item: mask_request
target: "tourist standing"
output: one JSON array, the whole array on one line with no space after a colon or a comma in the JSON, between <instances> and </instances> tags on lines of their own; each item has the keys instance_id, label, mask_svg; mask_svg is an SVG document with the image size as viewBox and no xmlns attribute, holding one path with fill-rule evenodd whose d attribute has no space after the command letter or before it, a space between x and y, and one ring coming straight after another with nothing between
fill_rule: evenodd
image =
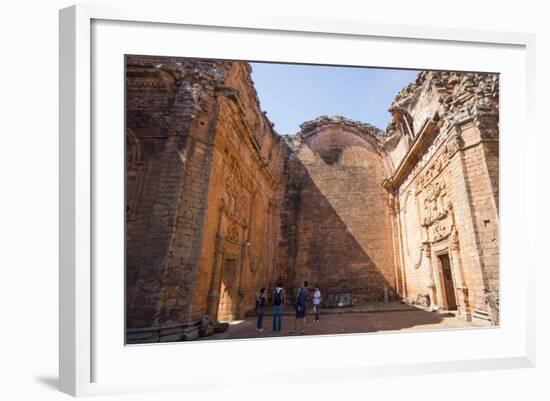
<instances>
[{"instance_id":1,"label":"tourist standing","mask_svg":"<svg viewBox=\"0 0 550 401\"><path fill-rule=\"evenodd\" d=\"M301 324L301 334L304 334L305 323L306 313L306 309L308 294L308 282L304 280L303 286L299 289L294 307L296 312L296 316L295 320L294 329L290 334L297 334L298 320Z\"/></svg>"},{"instance_id":2,"label":"tourist standing","mask_svg":"<svg viewBox=\"0 0 550 401\"><path fill-rule=\"evenodd\" d=\"M281 332L282 326L282 307L285 301L285 292L281 282L279 282L273 293L272 301L273 303L273 326L272 324L273 333Z\"/></svg>"},{"instance_id":3,"label":"tourist standing","mask_svg":"<svg viewBox=\"0 0 550 401\"><path fill-rule=\"evenodd\" d=\"M315 314L315 318L314 322L319 323L320 317L321 294L318 286L316 285L314 288L313 296L313 300L312 301Z\"/></svg>"},{"instance_id":4,"label":"tourist standing","mask_svg":"<svg viewBox=\"0 0 550 401\"><path fill-rule=\"evenodd\" d=\"M263 319L265 310L266 300L265 291L265 287L264 287L260 289L260 292L256 300L257 325L257 330L259 333L263 332Z\"/></svg>"}]
</instances>

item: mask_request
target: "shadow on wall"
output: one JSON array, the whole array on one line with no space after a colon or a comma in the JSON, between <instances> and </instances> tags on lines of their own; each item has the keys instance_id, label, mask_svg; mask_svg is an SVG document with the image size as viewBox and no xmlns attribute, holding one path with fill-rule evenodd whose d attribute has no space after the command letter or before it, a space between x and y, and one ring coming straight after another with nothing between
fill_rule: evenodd
<instances>
[{"instance_id":1,"label":"shadow on wall","mask_svg":"<svg viewBox=\"0 0 550 401\"><path fill-rule=\"evenodd\" d=\"M319 285L324 299L334 299L336 303L350 295L352 304L384 300L384 287L395 297L394 284L388 281L388 273L393 271L393 265L383 266L386 275L365 250L374 244L359 243L358 237L364 242L370 237L376 242L377 235L369 234L369 230L380 230L384 228L373 226L363 211L370 206L363 201L359 202L357 194L362 188L354 187L356 181L366 170L362 167L354 167L328 166L338 169L338 177L328 177L329 181L341 181L334 183L332 198L338 198L337 206L330 202L326 195L327 189L323 192L313 179L308 169L297 156L289 159L289 179L285 199L285 207L287 211L283 216L283 236L286 240L283 246L288 248L289 259L284 280L293 286L289 288L291 294L300 286L303 280L308 280L312 289L314 285ZM356 213L359 220L354 221L354 228L359 227L356 233L341 217L342 213L349 215ZM380 251L382 252L383 241L379 240ZM346 194L346 190L353 191L355 194ZM327 167L325 174L332 174Z\"/></svg>"}]
</instances>

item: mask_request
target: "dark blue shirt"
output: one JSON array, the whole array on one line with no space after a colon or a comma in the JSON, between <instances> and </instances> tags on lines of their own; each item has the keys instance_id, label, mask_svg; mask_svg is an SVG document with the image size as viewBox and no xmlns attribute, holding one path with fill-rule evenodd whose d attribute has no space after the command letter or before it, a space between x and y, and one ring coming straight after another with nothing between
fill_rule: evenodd
<instances>
[{"instance_id":1,"label":"dark blue shirt","mask_svg":"<svg viewBox=\"0 0 550 401\"><path fill-rule=\"evenodd\" d=\"M297 303L301 305L305 305L307 300L308 292L307 288L303 287L299 291Z\"/></svg>"}]
</instances>

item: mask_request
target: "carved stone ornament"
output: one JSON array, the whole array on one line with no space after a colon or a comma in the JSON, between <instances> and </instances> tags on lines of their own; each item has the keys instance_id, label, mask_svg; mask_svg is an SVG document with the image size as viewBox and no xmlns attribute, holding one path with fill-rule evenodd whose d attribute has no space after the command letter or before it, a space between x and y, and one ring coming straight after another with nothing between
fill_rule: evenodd
<instances>
[{"instance_id":1,"label":"carved stone ornament","mask_svg":"<svg viewBox=\"0 0 550 401\"><path fill-rule=\"evenodd\" d=\"M431 244L429 242L425 242L422 244L422 248L424 252L426 257L431 258Z\"/></svg>"},{"instance_id":2,"label":"carved stone ornament","mask_svg":"<svg viewBox=\"0 0 550 401\"><path fill-rule=\"evenodd\" d=\"M235 223L234 223L229 226L227 234L227 239L232 241L237 242L239 241L239 226Z\"/></svg>"},{"instance_id":3,"label":"carved stone ornament","mask_svg":"<svg viewBox=\"0 0 550 401\"><path fill-rule=\"evenodd\" d=\"M412 304L424 308L428 308L431 304L431 300L429 294L419 294L416 299L412 300Z\"/></svg>"},{"instance_id":4,"label":"carved stone ornament","mask_svg":"<svg viewBox=\"0 0 550 401\"><path fill-rule=\"evenodd\" d=\"M446 145L447 151L449 154L449 156L453 156L463 145L463 141L460 135L457 132L453 132L455 133L451 134L448 140Z\"/></svg>"},{"instance_id":5,"label":"carved stone ornament","mask_svg":"<svg viewBox=\"0 0 550 401\"><path fill-rule=\"evenodd\" d=\"M490 135L498 135L499 85L499 78L498 74L437 71L424 71L418 75L417 79L400 92L390 107L391 110L400 109L404 113L414 109L422 95L431 91L439 95L439 107L435 113L443 123L442 132L456 128L469 121L479 121L488 122L488 126L495 127L496 131L491 132ZM396 129L389 125L388 130Z\"/></svg>"},{"instance_id":6,"label":"carved stone ornament","mask_svg":"<svg viewBox=\"0 0 550 401\"><path fill-rule=\"evenodd\" d=\"M443 239L449 236L450 234L450 229L449 224L447 221L443 220L444 221L438 221L434 224L432 226L432 240L434 241L438 241Z\"/></svg>"},{"instance_id":7,"label":"carved stone ornament","mask_svg":"<svg viewBox=\"0 0 550 401\"><path fill-rule=\"evenodd\" d=\"M248 240L243 243L243 250L248 266L249 270L255 275L259 270L263 272L263 266L260 261L263 260L262 254L258 253L258 249L254 250L250 242Z\"/></svg>"},{"instance_id":8,"label":"carved stone ornament","mask_svg":"<svg viewBox=\"0 0 550 401\"><path fill-rule=\"evenodd\" d=\"M428 227L439 221L445 219L449 213L449 203L447 200L446 182L442 179L426 186L425 190L426 194L423 204L423 216L421 220L421 225L424 227Z\"/></svg>"},{"instance_id":9,"label":"carved stone ornament","mask_svg":"<svg viewBox=\"0 0 550 401\"><path fill-rule=\"evenodd\" d=\"M455 250L459 250L459 243L458 234L456 230L457 229L452 229L451 233L449 237L449 245L450 249Z\"/></svg>"},{"instance_id":10,"label":"carved stone ornament","mask_svg":"<svg viewBox=\"0 0 550 401\"><path fill-rule=\"evenodd\" d=\"M423 255L424 251L424 247L423 244L420 244L419 247L419 254L417 262L413 265L414 269L418 269L421 266L422 262Z\"/></svg>"},{"instance_id":11,"label":"carved stone ornament","mask_svg":"<svg viewBox=\"0 0 550 401\"><path fill-rule=\"evenodd\" d=\"M391 215L395 215L399 213L400 212L399 199L396 197L392 195L389 195L388 202L388 204L390 212Z\"/></svg>"}]
</instances>

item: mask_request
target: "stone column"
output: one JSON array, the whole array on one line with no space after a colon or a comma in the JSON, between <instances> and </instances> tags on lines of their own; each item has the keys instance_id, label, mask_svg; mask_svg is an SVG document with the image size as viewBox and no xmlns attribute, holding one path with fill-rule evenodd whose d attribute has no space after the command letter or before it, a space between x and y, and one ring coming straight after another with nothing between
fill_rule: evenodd
<instances>
[{"instance_id":1,"label":"stone column","mask_svg":"<svg viewBox=\"0 0 550 401\"><path fill-rule=\"evenodd\" d=\"M239 319L243 317L242 309L242 305L244 298L246 294L244 289L241 286L241 281L242 271L244 267L243 259L243 253L245 252L245 248L248 241L243 242L245 243L240 244L240 251L237 256L235 264L236 268L236 275L235 279L236 283L237 295L238 299L236 304L235 313L236 318Z\"/></svg>"},{"instance_id":2,"label":"stone column","mask_svg":"<svg viewBox=\"0 0 550 401\"><path fill-rule=\"evenodd\" d=\"M401 298L406 299L408 295L407 286L406 267L404 257L404 253L405 255L404 249L406 245L403 239L403 226L401 218L402 218L402 213L401 209L396 215L397 228L399 236L398 238L400 246L399 250L401 266L401 273L402 291Z\"/></svg>"},{"instance_id":3,"label":"stone column","mask_svg":"<svg viewBox=\"0 0 550 401\"><path fill-rule=\"evenodd\" d=\"M389 196L388 202L392 232L392 244L394 252L394 263L395 285L395 290L398 296L402 295L403 299L405 293L404 280L400 258L401 252L399 238L399 202L398 198L391 194Z\"/></svg>"},{"instance_id":4,"label":"stone column","mask_svg":"<svg viewBox=\"0 0 550 401\"><path fill-rule=\"evenodd\" d=\"M427 260L428 272L428 287L430 291L429 296L430 294L430 304L429 309L432 311L436 309L436 305L438 305L436 286L434 278L434 274L433 270L434 270L432 254L431 246L430 242L423 242L423 249L425 256Z\"/></svg>"},{"instance_id":5,"label":"stone column","mask_svg":"<svg viewBox=\"0 0 550 401\"><path fill-rule=\"evenodd\" d=\"M255 246L259 246L256 239L260 237L257 232L252 232L253 224L254 209L256 204L257 189L251 192L248 214L241 223L243 230L243 242L241 245L236 263L236 283L238 302L237 300L236 317L240 319L244 316L243 305L245 303L247 292L246 288L241 286L241 282L247 282L252 267L251 264L250 251L251 241L253 241ZM256 237L253 240L252 236Z\"/></svg>"},{"instance_id":6,"label":"stone column","mask_svg":"<svg viewBox=\"0 0 550 401\"><path fill-rule=\"evenodd\" d=\"M214 262L213 271L210 288L208 295L208 314L213 320L217 320L217 310L219 302L219 290L222 271L223 265L223 248L225 240L224 237L219 234L216 237L216 241Z\"/></svg>"},{"instance_id":7,"label":"stone column","mask_svg":"<svg viewBox=\"0 0 550 401\"><path fill-rule=\"evenodd\" d=\"M471 313L468 298L468 289L464 282L463 272L460 257L460 251L457 230L453 230L450 235L449 240L449 251L451 267L451 271L453 275L458 296L457 302L458 316L461 320L471 321Z\"/></svg>"}]
</instances>

